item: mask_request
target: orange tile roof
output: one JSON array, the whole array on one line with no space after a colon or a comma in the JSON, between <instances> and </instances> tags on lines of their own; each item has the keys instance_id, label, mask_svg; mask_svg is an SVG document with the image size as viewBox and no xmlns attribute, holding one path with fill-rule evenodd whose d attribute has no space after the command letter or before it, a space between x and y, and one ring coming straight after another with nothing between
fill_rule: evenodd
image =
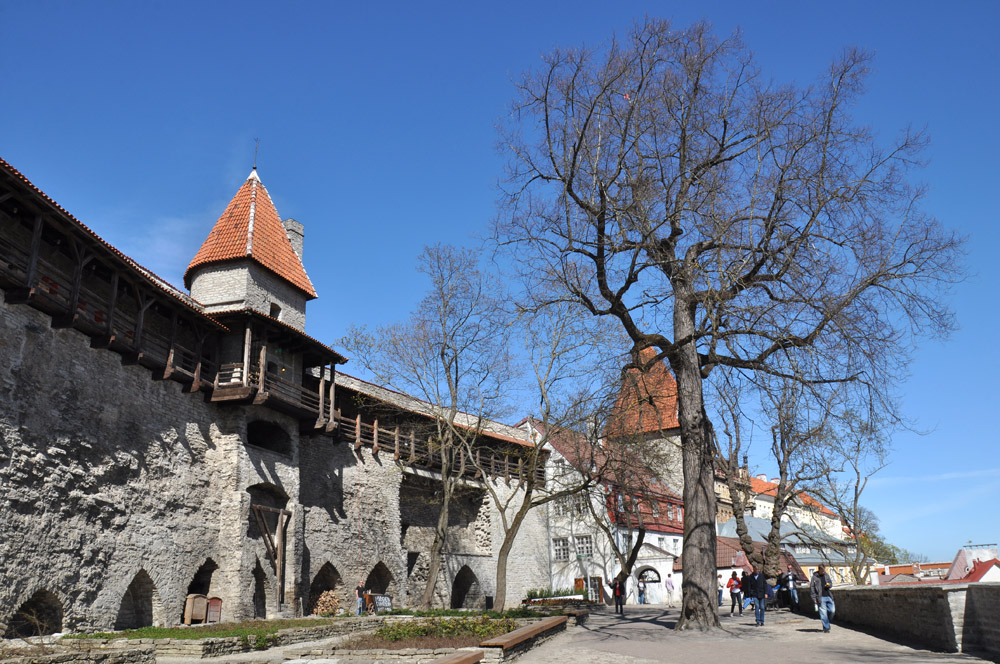
<instances>
[{"instance_id":1,"label":"orange tile roof","mask_svg":"<svg viewBox=\"0 0 1000 664\"><path fill-rule=\"evenodd\" d=\"M190 288L192 272L199 267L211 263L250 258L306 293L311 299L318 296L300 260L289 241L279 215L265 188L254 170L236 193L189 265L184 276L185 285Z\"/></svg>"},{"instance_id":2,"label":"orange tile roof","mask_svg":"<svg viewBox=\"0 0 1000 664\"><path fill-rule=\"evenodd\" d=\"M677 384L665 362L657 362L644 372L634 368L628 371L609 418L606 432L607 438L619 438L629 435L657 433L679 428L677 393ZM645 364L653 360L657 354L654 348L645 348L639 352L639 361Z\"/></svg>"}]
</instances>

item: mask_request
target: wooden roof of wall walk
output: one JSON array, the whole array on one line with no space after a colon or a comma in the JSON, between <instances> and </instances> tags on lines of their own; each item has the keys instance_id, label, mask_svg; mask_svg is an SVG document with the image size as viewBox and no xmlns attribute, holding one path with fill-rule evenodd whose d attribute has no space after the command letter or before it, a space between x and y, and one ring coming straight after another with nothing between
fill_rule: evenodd
<instances>
[{"instance_id":1,"label":"wooden roof of wall walk","mask_svg":"<svg viewBox=\"0 0 1000 664\"><path fill-rule=\"evenodd\" d=\"M444 416L441 409L426 401L337 371L336 384L338 389L344 388L389 405L405 413L410 413L432 419L436 419ZM456 417L456 424L460 427L472 431L478 430L480 435L499 441L523 447L534 447L525 431L491 420L477 417L460 411Z\"/></svg>"},{"instance_id":2,"label":"wooden roof of wall walk","mask_svg":"<svg viewBox=\"0 0 1000 664\"><path fill-rule=\"evenodd\" d=\"M0 183L11 191L6 192L0 191L0 199L6 198L6 193L17 197L18 202L34 215L39 215L61 228L83 243L103 261L141 281L187 314L208 326L223 331L228 330L223 324L202 312L200 303L174 287L151 271L138 263L107 242L41 190L7 161L0 157Z\"/></svg>"},{"instance_id":3,"label":"wooden roof of wall walk","mask_svg":"<svg viewBox=\"0 0 1000 664\"><path fill-rule=\"evenodd\" d=\"M256 310L247 308L245 309L217 312L209 315L224 323L228 329L239 329L246 319L256 320L268 326L271 339L292 351L302 353L307 367L320 366L327 364L346 364L349 359L318 340L291 326L277 319Z\"/></svg>"}]
</instances>

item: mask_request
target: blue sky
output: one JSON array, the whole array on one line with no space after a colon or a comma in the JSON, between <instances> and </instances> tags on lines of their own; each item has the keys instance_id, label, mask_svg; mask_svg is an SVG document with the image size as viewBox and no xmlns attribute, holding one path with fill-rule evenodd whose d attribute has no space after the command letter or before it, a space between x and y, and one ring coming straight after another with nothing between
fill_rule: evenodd
<instances>
[{"instance_id":1,"label":"blue sky","mask_svg":"<svg viewBox=\"0 0 1000 664\"><path fill-rule=\"evenodd\" d=\"M932 141L922 179L930 186L925 209L967 237L969 278L955 289L954 304L961 329L948 340L923 343L903 390L906 411L927 434L898 434L891 463L868 488L864 502L878 514L889 541L937 559L950 559L961 544L1000 541L1000 447L993 417L1000 409L996 347L1000 234L994 198L1000 140L997 130L1000 2L778 2L426 2L373 3L311 2L20 2L0 1L0 154L98 234L175 284L212 225L251 169L255 137L260 139L259 172L280 213L306 224L305 265L321 297L309 305L308 332L331 344L354 322L375 325L399 320L415 305L425 285L413 271L421 247L440 242L474 245L493 217L503 160L495 150L495 126L513 95L511 80L555 46L596 45L650 13L683 24L707 18L721 34L741 27L762 68L778 81L812 82L844 47L857 44L878 54L868 92L855 115L885 137L909 124L929 129ZM761 472L772 473L764 456L757 457Z\"/></svg>"}]
</instances>

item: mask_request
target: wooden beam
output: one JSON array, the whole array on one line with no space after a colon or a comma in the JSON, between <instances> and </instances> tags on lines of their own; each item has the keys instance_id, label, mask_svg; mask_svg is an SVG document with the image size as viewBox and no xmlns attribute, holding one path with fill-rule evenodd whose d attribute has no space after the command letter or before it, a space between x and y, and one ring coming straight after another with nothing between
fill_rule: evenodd
<instances>
[{"instance_id":1,"label":"wooden beam","mask_svg":"<svg viewBox=\"0 0 1000 664\"><path fill-rule=\"evenodd\" d=\"M203 342L207 335L207 331L197 335L196 341L195 354L197 358L192 381L190 385L185 388L185 392L194 393L200 389L202 382L201 378Z\"/></svg>"},{"instance_id":2,"label":"wooden beam","mask_svg":"<svg viewBox=\"0 0 1000 664\"><path fill-rule=\"evenodd\" d=\"M244 387L249 386L250 353L251 349L252 335L250 322L248 320L245 326L244 348L243 359L243 373L242 380Z\"/></svg>"},{"instance_id":3,"label":"wooden beam","mask_svg":"<svg viewBox=\"0 0 1000 664\"><path fill-rule=\"evenodd\" d=\"M36 290L37 272L37 266L40 248L43 225L43 219L41 215L36 215L34 219L33 233L29 251L29 257L24 282L20 287L7 290L4 300L9 303L26 303L31 300Z\"/></svg>"},{"instance_id":4,"label":"wooden beam","mask_svg":"<svg viewBox=\"0 0 1000 664\"><path fill-rule=\"evenodd\" d=\"M75 324L79 316L78 310L83 271L88 263L96 257L70 236L69 240L75 259L73 278L68 306L64 314L53 317L50 325L54 328L69 328Z\"/></svg>"},{"instance_id":5,"label":"wooden beam","mask_svg":"<svg viewBox=\"0 0 1000 664\"><path fill-rule=\"evenodd\" d=\"M110 286L110 292L107 316L107 320L105 328L105 334L91 339L91 348L108 348L116 338L113 327L116 307L118 288L119 274L118 270L113 270Z\"/></svg>"},{"instance_id":6,"label":"wooden beam","mask_svg":"<svg viewBox=\"0 0 1000 664\"><path fill-rule=\"evenodd\" d=\"M376 417L373 422L373 454L377 456L380 448L379 446L378 427L378 420Z\"/></svg>"}]
</instances>

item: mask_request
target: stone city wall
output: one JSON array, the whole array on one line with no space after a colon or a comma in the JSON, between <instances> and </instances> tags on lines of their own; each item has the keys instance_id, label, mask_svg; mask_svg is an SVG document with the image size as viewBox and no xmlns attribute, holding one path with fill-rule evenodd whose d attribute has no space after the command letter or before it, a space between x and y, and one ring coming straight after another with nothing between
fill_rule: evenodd
<instances>
[{"instance_id":1,"label":"stone city wall","mask_svg":"<svg viewBox=\"0 0 1000 664\"><path fill-rule=\"evenodd\" d=\"M996 617L1000 608L1000 584L950 584L865 586L833 589L836 608L834 622L860 627L882 637L897 639L914 646L946 652L966 652L996 657L1000 656L1000 627ZM817 616L816 611L809 597L809 591L806 587L799 590L801 608L806 615Z\"/></svg>"}]
</instances>

